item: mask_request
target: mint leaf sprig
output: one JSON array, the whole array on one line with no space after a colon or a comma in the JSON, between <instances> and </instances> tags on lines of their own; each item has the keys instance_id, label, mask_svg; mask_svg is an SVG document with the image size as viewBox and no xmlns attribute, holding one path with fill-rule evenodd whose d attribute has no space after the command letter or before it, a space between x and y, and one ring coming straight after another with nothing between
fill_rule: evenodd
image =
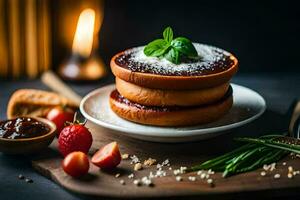
<instances>
[{"instance_id":1,"label":"mint leaf sprig","mask_svg":"<svg viewBox=\"0 0 300 200\"><path fill-rule=\"evenodd\" d=\"M144 54L147 56L162 58L164 58L171 62L175 64L180 64L183 59L186 58L191 59L195 59L199 58L198 54L194 46L190 40L184 37L178 37L174 39L173 38L173 32L171 27L167 27L163 32L163 39L157 39L147 44L144 49Z\"/></svg>"}]
</instances>

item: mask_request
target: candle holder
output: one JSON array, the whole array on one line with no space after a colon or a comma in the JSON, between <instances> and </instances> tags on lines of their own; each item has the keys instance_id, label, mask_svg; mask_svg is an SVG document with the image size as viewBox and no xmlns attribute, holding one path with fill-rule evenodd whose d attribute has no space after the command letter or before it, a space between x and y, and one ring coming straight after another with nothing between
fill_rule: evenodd
<instances>
[{"instance_id":1,"label":"candle holder","mask_svg":"<svg viewBox=\"0 0 300 200\"><path fill-rule=\"evenodd\" d=\"M91 81L98 80L106 75L107 73L104 63L100 57L94 54L87 58L82 56L79 54L72 54L70 58L62 64L59 68L58 73L62 78L66 80L77 81Z\"/></svg>"}]
</instances>

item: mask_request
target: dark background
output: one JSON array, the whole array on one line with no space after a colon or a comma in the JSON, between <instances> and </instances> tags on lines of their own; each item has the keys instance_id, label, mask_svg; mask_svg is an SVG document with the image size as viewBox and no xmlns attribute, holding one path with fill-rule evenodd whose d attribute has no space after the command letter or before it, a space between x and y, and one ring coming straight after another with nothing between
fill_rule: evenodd
<instances>
[{"instance_id":1,"label":"dark background","mask_svg":"<svg viewBox=\"0 0 300 200\"><path fill-rule=\"evenodd\" d=\"M290 119L284 115L294 99L300 97L300 68L298 62L299 40L299 7L296 1L220 1L213 0L207 1L202 0L196 1L187 0L177 1L166 0L162 1L155 0L151 1L135 0L106 0L104 21L100 35L100 47L99 52L107 63L113 54L126 48L142 45L160 36L163 28L169 25L173 27L176 35L184 35L194 41L210 44L223 48L235 54L240 62L240 72L234 77L233 82L250 88L260 93L266 100L268 109L259 121L244 127L238 132L249 135L258 133L252 131L251 126L260 133L267 133L271 131L288 127L285 121ZM69 192L53 182L45 178L32 169L30 160L26 157L20 156L14 157L0 153L0 199L36 199L51 200L55 199L76 200L84 198ZM0 119L6 119L6 107L9 97L16 89L25 88L48 89L40 80L30 81L0 81ZM107 79L88 85L78 84L70 85L79 95L85 95L90 91L112 82L112 80ZM22 174L33 179L34 184L28 184L17 179L18 174ZM54 67L62 62L59 58L60 49L55 49ZM291 193L281 193L282 196L290 196L284 199L299 199L299 196L290 197ZM262 199L275 199L270 197Z\"/></svg>"},{"instance_id":2,"label":"dark background","mask_svg":"<svg viewBox=\"0 0 300 200\"><path fill-rule=\"evenodd\" d=\"M135 0L107 0L105 6L105 13L104 20L100 34L100 53L108 65L111 57L117 52L127 48L145 44L150 41L161 36L164 27L170 25L173 29L176 36L184 35L195 42L205 43L219 47L229 51L236 55L240 62L240 73L255 72L264 72L268 73L277 72L299 72L299 48L300 44L299 33L300 25L299 21L300 17L299 7L297 1L234 1L200 0L196 1L188 0L177 1L167 0L162 1L156 0L149 1Z\"/></svg>"}]
</instances>

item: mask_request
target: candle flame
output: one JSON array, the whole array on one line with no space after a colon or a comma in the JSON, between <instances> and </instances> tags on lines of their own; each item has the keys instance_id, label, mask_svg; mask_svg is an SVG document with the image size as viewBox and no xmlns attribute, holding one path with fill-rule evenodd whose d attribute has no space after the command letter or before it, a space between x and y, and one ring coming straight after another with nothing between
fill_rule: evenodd
<instances>
[{"instance_id":1,"label":"candle flame","mask_svg":"<svg viewBox=\"0 0 300 200\"><path fill-rule=\"evenodd\" d=\"M86 9L81 12L81 13L79 17L75 34L72 49L73 53L78 54L84 57L89 57L91 53L93 44L93 39L95 20L95 11L92 9Z\"/></svg>"}]
</instances>

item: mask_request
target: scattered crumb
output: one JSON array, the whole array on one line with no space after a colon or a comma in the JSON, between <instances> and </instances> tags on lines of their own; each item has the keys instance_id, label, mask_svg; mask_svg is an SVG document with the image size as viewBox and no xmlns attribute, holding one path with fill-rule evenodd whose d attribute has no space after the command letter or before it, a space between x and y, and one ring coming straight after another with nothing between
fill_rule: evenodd
<instances>
[{"instance_id":1,"label":"scattered crumb","mask_svg":"<svg viewBox=\"0 0 300 200\"><path fill-rule=\"evenodd\" d=\"M200 178L203 179L206 177L206 174L204 173L200 175Z\"/></svg>"},{"instance_id":2,"label":"scattered crumb","mask_svg":"<svg viewBox=\"0 0 300 200\"><path fill-rule=\"evenodd\" d=\"M181 181L183 180L181 176L176 176L176 181L180 182Z\"/></svg>"},{"instance_id":3,"label":"scattered crumb","mask_svg":"<svg viewBox=\"0 0 300 200\"><path fill-rule=\"evenodd\" d=\"M184 173L185 173L185 172L187 169L187 167L185 167L181 166L180 169L181 172Z\"/></svg>"},{"instance_id":4,"label":"scattered crumb","mask_svg":"<svg viewBox=\"0 0 300 200\"><path fill-rule=\"evenodd\" d=\"M275 174L274 177L275 179L279 179L280 178L280 174Z\"/></svg>"},{"instance_id":5,"label":"scattered crumb","mask_svg":"<svg viewBox=\"0 0 300 200\"><path fill-rule=\"evenodd\" d=\"M125 185L125 181L124 180L120 180L120 184L123 185Z\"/></svg>"},{"instance_id":6,"label":"scattered crumb","mask_svg":"<svg viewBox=\"0 0 300 200\"><path fill-rule=\"evenodd\" d=\"M270 166L271 165L264 164L263 167L264 170L267 171L269 170Z\"/></svg>"},{"instance_id":7,"label":"scattered crumb","mask_svg":"<svg viewBox=\"0 0 300 200\"><path fill-rule=\"evenodd\" d=\"M124 160L125 160L129 158L129 154L125 153L126 154L122 154L121 158Z\"/></svg>"},{"instance_id":8,"label":"scattered crumb","mask_svg":"<svg viewBox=\"0 0 300 200\"><path fill-rule=\"evenodd\" d=\"M142 169L143 168L141 163L136 163L134 166L134 170L137 171Z\"/></svg>"},{"instance_id":9,"label":"scattered crumb","mask_svg":"<svg viewBox=\"0 0 300 200\"><path fill-rule=\"evenodd\" d=\"M184 174L186 172L187 168L188 167L181 167L178 169L173 170L173 173L175 176L180 174Z\"/></svg>"},{"instance_id":10,"label":"scattered crumb","mask_svg":"<svg viewBox=\"0 0 300 200\"><path fill-rule=\"evenodd\" d=\"M25 178L21 173L18 177L18 179L23 180Z\"/></svg>"},{"instance_id":11,"label":"scattered crumb","mask_svg":"<svg viewBox=\"0 0 300 200\"><path fill-rule=\"evenodd\" d=\"M213 179L207 179L207 183L212 187L214 187L214 183Z\"/></svg>"},{"instance_id":12,"label":"scattered crumb","mask_svg":"<svg viewBox=\"0 0 300 200\"><path fill-rule=\"evenodd\" d=\"M148 159L144 161L144 165L146 166L150 166L156 163L156 159L148 158Z\"/></svg>"},{"instance_id":13,"label":"scattered crumb","mask_svg":"<svg viewBox=\"0 0 300 200\"><path fill-rule=\"evenodd\" d=\"M164 166L170 166L170 164L169 159L165 159L167 160L163 161L161 165Z\"/></svg>"},{"instance_id":14,"label":"scattered crumb","mask_svg":"<svg viewBox=\"0 0 300 200\"><path fill-rule=\"evenodd\" d=\"M200 170L197 172L197 176L198 174L199 176L202 174L202 170Z\"/></svg>"},{"instance_id":15,"label":"scattered crumb","mask_svg":"<svg viewBox=\"0 0 300 200\"><path fill-rule=\"evenodd\" d=\"M189 175L188 180L193 181L197 180L196 179L196 177L192 176L190 176Z\"/></svg>"},{"instance_id":16,"label":"scattered crumb","mask_svg":"<svg viewBox=\"0 0 300 200\"><path fill-rule=\"evenodd\" d=\"M213 179L207 179L207 183L210 184L212 184L213 183Z\"/></svg>"},{"instance_id":17,"label":"scattered crumb","mask_svg":"<svg viewBox=\"0 0 300 200\"><path fill-rule=\"evenodd\" d=\"M141 185L141 181L139 179L135 179L133 182L136 186L140 186Z\"/></svg>"},{"instance_id":18,"label":"scattered crumb","mask_svg":"<svg viewBox=\"0 0 300 200\"><path fill-rule=\"evenodd\" d=\"M166 172L163 170L161 169L163 168L159 168L156 172L157 173L153 176L156 177L162 177L166 176Z\"/></svg>"},{"instance_id":19,"label":"scattered crumb","mask_svg":"<svg viewBox=\"0 0 300 200\"><path fill-rule=\"evenodd\" d=\"M177 169L173 171L173 173L175 176L180 174L180 170L178 169Z\"/></svg>"},{"instance_id":20,"label":"scattered crumb","mask_svg":"<svg viewBox=\"0 0 300 200\"><path fill-rule=\"evenodd\" d=\"M120 173L118 173L116 174L115 175L116 178L120 177Z\"/></svg>"},{"instance_id":21,"label":"scattered crumb","mask_svg":"<svg viewBox=\"0 0 300 200\"><path fill-rule=\"evenodd\" d=\"M272 171L276 169L276 163L271 163L273 164L267 165L265 164L263 167L264 170L267 171Z\"/></svg>"},{"instance_id":22,"label":"scattered crumb","mask_svg":"<svg viewBox=\"0 0 300 200\"><path fill-rule=\"evenodd\" d=\"M28 183L33 183L33 180L28 178L27 178L24 180Z\"/></svg>"},{"instance_id":23,"label":"scattered crumb","mask_svg":"<svg viewBox=\"0 0 300 200\"><path fill-rule=\"evenodd\" d=\"M276 163L273 163L269 166L271 166L270 169L270 171L274 171L272 170L276 169Z\"/></svg>"},{"instance_id":24,"label":"scattered crumb","mask_svg":"<svg viewBox=\"0 0 300 200\"><path fill-rule=\"evenodd\" d=\"M265 171L261 171L260 175L262 176L266 176L266 172Z\"/></svg>"},{"instance_id":25,"label":"scattered crumb","mask_svg":"<svg viewBox=\"0 0 300 200\"><path fill-rule=\"evenodd\" d=\"M150 178L146 176L142 178L141 181L143 185L149 186L153 186L153 184L151 178Z\"/></svg>"},{"instance_id":26,"label":"scattered crumb","mask_svg":"<svg viewBox=\"0 0 300 200\"><path fill-rule=\"evenodd\" d=\"M300 174L300 171L293 171L293 174L294 176Z\"/></svg>"},{"instance_id":27,"label":"scattered crumb","mask_svg":"<svg viewBox=\"0 0 300 200\"><path fill-rule=\"evenodd\" d=\"M282 165L285 166L286 164L286 162L283 162Z\"/></svg>"},{"instance_id":28,"label":"scattered crumb","mask_svg":"<svg viewBox=\"0 0 300 200\"><path fill-rule=\"evenodd\" d=\"M290 179L293 178L293 174L292 173L288 173L287 177Z\"/></svg>"},{"instance_id":29,"label":"scattered crumb","mask_svg":"<svg viewBox=\"0 0 300 200\"><path fill-rule=\"evenodd\" d=\"M135 155L133 155L129 158L131 159L131 164L133 164L140 163L140 162L139 158Z\"/></svg>"},{"instance_id":30,"label":"scattered crumb","mask_svg":"<svg viewBox=\"0 0 300 200\"><path fill-rule=\"evenodd\" d=\"M129 175L128 176L129 180L130 179L134 178L134 174L133 173Z\"/></svg>"}]
</instances>

